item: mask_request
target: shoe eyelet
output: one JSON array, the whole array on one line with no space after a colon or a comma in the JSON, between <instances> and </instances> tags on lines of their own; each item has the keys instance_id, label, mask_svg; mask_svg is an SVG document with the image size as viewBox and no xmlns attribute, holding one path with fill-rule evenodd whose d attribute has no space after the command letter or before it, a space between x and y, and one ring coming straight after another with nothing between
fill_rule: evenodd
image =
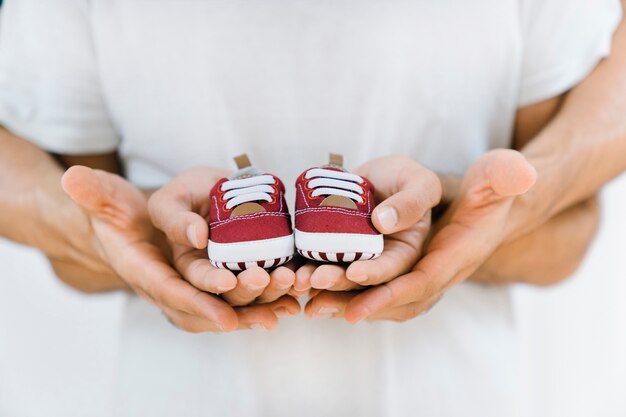
<instances>
[{"instance_id":1,"label":"shoe eyelet","mask_svg":"<svg viewBox=\"0 0 626 417\"><path fill-rule=\"evenodd\" d=\"M309 199L313 199L318 198L312 195L313 191L312 189L308 189L307 194L307 195Z\"/></svg>"},{"instance_id":2,"label":"shoe eyelet","mask_svg":"<svg viewBox=\"0 0 626 417\"><path fill-rule=\"evenodd\" d=\"M217 200L219 200L222 209L227 212L231 211L233 209L228 209L227 206L228 201L223 198L224 196L224 194L220 194L218 198L217 196Z\"/></svg>"}]
</instances>

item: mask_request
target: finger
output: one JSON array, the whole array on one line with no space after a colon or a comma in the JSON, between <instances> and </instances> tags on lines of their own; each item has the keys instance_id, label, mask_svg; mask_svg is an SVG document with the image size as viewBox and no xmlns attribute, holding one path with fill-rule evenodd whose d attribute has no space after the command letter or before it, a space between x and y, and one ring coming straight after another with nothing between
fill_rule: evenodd
<instances>
[{"instance_id":1,"label":"finger","mask_svg":"<svg viewBox=\"0 0 626 417\"><path fill-rule=\"evenodd\" d=\"M298 314L300 307L296 300L288 296L284 296L272 303L242 307L238 307L237 310L240 326L241 329L268 330L272 330L277 326L279 317L284 316L292 316Z\"/></svg>"},{"instance_id":2,"label":"finger","mask_svg":"<svg viewBox=\"0 0 626 417\"><path fill-rule=\"evenodd\" d=\"M416 266L414 271L379 286L366 290L352 299L346 308L345 317L349 322L354 323L367 318L382 310L428 299L439 294L446 288L448 283L462 268L463 260L459 261L458 265L449 265L450 253L445 250L436 250L426 255Z\"/></svg>"},{"instance_id":3,"label":"finger","mask_svg":"<svg viewBox=\"0 0 626 417\"><path fill-rule=\"evenodd\" d=\"M521 153L508 149L497 149L487 153L471 166L464 178L461 188L461 206L465 204L475 207L482 207L508 197L524 194L534 185L537 175L535 168L529 163Z\"/></svg>"},{"instance_id":4,"label":"finger","mask_svg":"<svg viewBox=\"0 0 626 417\"><path fill-rule=\"evenodd\" d=\"M237 309L240 329L267 330L271 330L275 328L278 323L278 318L271 308L260 305L253 305L255 306L239 307Z\"/></svg>"},{"instance_id":5,"label":"finger","mask_svg":"<svg viewBox=\"0 0 626 417\"><path fill-rule=\"evenodd\" d=\"M322 291L314 297L310 299L305 308L305 314L310 318L322 319L343 317L346 306L351 299L355 297L358 292L352 291L343 291L339 292L329 291Z\"/></svg>"},{"instance_id":6,"label":"finger","mask_svg":"<svg viewBox=\"0 0 626 417\"><path fill-rule=\"evenodd\" d=\"M434 306L438 303L441 298L439 295L421 302L416 302L386 310L381 311L370 316L367 320L370 321L391 321L402 322L410 320L422 315L424 315L431 311Z\"/></svg>"},{"instance_id":7,"label":"finger","mask_svg":"<svg viewBox=\"0 0 626 417\"><path fill-rule=\"evenodd\" d=\"M312 288L336 291L344 291L357 288L359 285L347 279L345 272L345 267L337 264L322 264L314 270L311 276L311 284Z\"/></svg>"},{"instance_id":8,"label":"finger","mask_svg":"<svg viewBox=\"0 0 626 417\"><path fill-rule=\"evenodd\" d=\"M316 296L320 293L326 290L318 289L311 289L308 294L310 298L312 298Z\"/></svg>"},{"instance_id":9,"label":"finger","mask_svg":"<svg viewBox=\"0 0 626 417\"><path fill-rule=\"evenodd\" d=\"M184 193L181 183L173 183L167 185L153 194L150 198L148 204L148 208L152 221L157 228L163 231L170 240L176 243L198 249L203 249L207 247L209 232L208 225L205 219L198 214L192 211L192 202L190 197ZM206 190L206 197L208 201L210 188Z\"/></svg>"},{"instance_id":10,"label":"finger","mask_svg":"<svg viewBox=\"0 0 626 417\"><path fill-rule=\"evenodd\" d=\"M418 222L428 211L440 202L442 194L442 186L437 175L409 158L397 157L385 157L389 160L389 164L378 163L365 165L356 171L363 172L370 180L375 181L377 188L377 196L385 198L374 210L372 214L372 221L377 229L384 234L391 234L407 228Z\"/></svg>"},{"instance_id":11,"label":"finger","mask_svg":"<svg viewBox=\"0 0 626 417\"><path fill-rule=\"evenodd\" d=\"M213 267L207 257L205 251L195 249L174 243L172 248L174 265L184 278L195 287L201 290L217 294L225 293L234 289L238 283L237 277L231 271L224 269L218 269Z\"/></svg>"},{"instance_id":12,"label":"finger","mask_svg":"<svg viewBox=\"0 0 626 417\"><path fill-rule=\"evenodd\" d=\"M300 310L300 306L296 301L289 297L284 297L269 304L260 306L241 307L236 309L238 320L238 330L246 329L269 330L274 329L278 323L278 317L293 316L298 314ZM212 321L169 308L165 307L163 310L166 317L174 326L180 329L191 333L212 332L223 332L223 330Z\"/></svg>"},{"instance_id":13,"label":"finger","mask_svg":"<svg viewBox=\"0 0 626 417\"><path fill-rule=\"evenodd\" d=\"M258 303L266 303L274 301L286 294L287 294L292 287L295 281L295 272L288 268L281 266L270 272L270 282L266 288L256 301Z\"/></svg>"},{"instance_id":14,"label":"finger","mask_svg":"<svg viewBox=\"0 0 626 417\"><path fill-rule=\"evenodd\" d=\"M193 315L166 307L162 307L164 315L170 323L179 329L190 333L219 332L223 332L223 330L212 321L205 318Z\"/></svg>"},{"instance_id":15,"label":"finger","mask_svg":"<svg viewBox=\"0 0 626 417\"><path fill-rule=\"evenodd\" d=\"M230 174L228 170L199 167L184 172L171 182L152 195L149 201L149 207L150 215L155 226L164 232L173 242L201 249L207 248L208 240L208 226L203 217L208 209L210 202L209 198L210 190L219 179Z\"/></svg>"},{"instance_id":16,"label":"finger","mask_svg":"<svg viewBox=\"0 0 626 417\"><path fill-rule=\"evenodd\" d=\"M237 326L237 318L233 309L226 303L217 297L199 290L188 283L172 268L168 264L157 248L149 244L145 243L130 246L124 249L120 248L120 252L115 254L113 262L114 269L120 273L133 288L138 288L149 295L159 306L173 309L204 318L214 322L225 331L234 330Z\"/></svg>"},{"instance_id":17,"label":"finger","mask_svg":"<svg viewBox=\"0 0 626 417\"><path fill-rule=\"evenodd\" d=\"M313 273L319 264L311 262L307 262L295 271L296 273L294 285L294 290L301 294L306 293L311 287L311 277Z\"/></svg>"},{"instance_id":18,"label":"finger","mask_svg":"<svg viewBox=\"0 0 626 417\"><path fill-rule=\"evenodd\" d=\"M71 199L84 210L101 217L105 216L108 221L117 227L126 227L135 220L146 216L145 209L145 198L138 189L128 184L126 180L114 174L81 166L71 166L64 174L61 181L62 188Z\"/></svg>"},{"instance_id":19,"label":"finger","mask_svg":"<svg viewBox=\"0 0 626 417\"><path fill-rule=\"evenodd\" d=\"M261 295L270 282L270 277L267 271L259 267L253 267L240 272L237 277L238 283L236 288L223 294L222 297L230 304L234 306L241 306L250 304L258 297Z\"/></svg>"},{"instance_id":20,"label":"finger","mask_svg":"<svg viewBox=\"0 0 626 417\"><path fill-rule=\"evenodd\" d=\"M293 296L291 297L299 298L304 296L307 295L308 291L299 291L295 290L293 287L288 291L288 295Z\"/></svg>"},{"instance_id":21,"label":"finger","mask_svg":"<svg viewBox=\"0 0 626 417\"><path fill-rule=\"evenodd\" d=\"M61 182L63 190L81 207L89 211L98 211L109 199L107 193L93 169L82 166L73 166L66 171L63 176Z\"/></svg>"},{"instance_id":22,"label":"finger","mask_svg":"<svg viewBox=\"0 0 626 417\"><path fill-rule=\"evenodd\" d=\"M423 246L427 236L430 225L430 213L415 226L407 230L397 233L386 238L384 250L380 257L373 260L363 261L356 261L349 265L346 271L346 276L349 280L364 286L378 285L388 281L408 272L414 266L422 252Z\"/></svg>"},{"instance_id":23,"label":"finger","mask_svg":"<svg viewBox=\"0 0 626 417\"><path fill-rule=\"evenodd\" d=\"M278 317L286 317L295 316L299 314L301 309L300 304L296 299L290 296L286 295L272 302L267 304L263 304L263 306L269 306L276 315Z\"/></svg>"}]
</instances>

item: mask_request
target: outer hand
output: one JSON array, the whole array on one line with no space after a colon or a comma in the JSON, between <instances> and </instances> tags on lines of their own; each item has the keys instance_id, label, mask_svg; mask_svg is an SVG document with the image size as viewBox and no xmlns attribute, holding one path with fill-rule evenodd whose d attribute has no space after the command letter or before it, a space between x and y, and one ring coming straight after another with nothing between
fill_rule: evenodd
<instances>
[{"instance_id":1,"label":"outer hand","mask_svg":"<svg viewBox=\"0 0 626 417\"><path fill-rule=\"evenodd\" d=\"M273 305L236 311L221 299L197 289L181 278L180 274L169 265L166 258L154 243L154 230L149 220L146 200L141 191L118 176L78 165L69 169L63 177L62 184L65 191L83 210L89 219L93 234L93 239L101 256L112 268L135 292L158 305L177 326L190 332L211 331L228 331L240 328L258 327L271 328L277 323L274 309L283 308L292 313L295 307L287 300L280 300Z\"/></svg>"},{"instance_id":2,"label":"outer hand","mask_svg":"<svg viewBox=\"0 0 626 417\"><path fill-rule=\"evenodd\" d=\"M358 261L348 265L309 263L297 271L295 289L300 293L310 288L337 291L345 291L365 286L376 285L387 282L409 271L421 254L422 246L430 229L431 210L441 199L441 186L436 175L413 160L402 156L390 156L373 160L356 169L355 173L367 177L376 187L376 199L381 202L373 211L372 220L376 228L385 235L385 246L382 255L377 259L366 261ZM327 309L317 315L326 316L333 311ZM336 296L342 298L345 294Z\"/></svg>"},{"instance_id":3,"label":"outer hand","mask_svg":"<svg viewBox=\"0 0 626 417\"><path fill-rule=\"evenodd\" d=\"M231 271L213 268L208 259L206 249L209 237L209 229L205 218L208 214L209 191L220 178L229 175L228 171L202 167L188 170L152 195L149 201L149 212L154 224L167 235L171 243L175 266L192 285L204 291L219 294L233 306L242 306L257 302L266 303L274 301L286 295L292 287L296 276L292 270L284 266L279 267L269 273L260 267L244 270L236 276ZM294 311L298 303L294 299L288 297L281 299L285 302L291 301L290 311Z\"/></svg>"},{"instance_id":4,"label":"outer hand","mask_svg":"<svg viewBox=\"0 0 626 417\"><path fill-rule=\"evenodd\" d=\"M363 319L408 320L426 311L439 300L445 290L469 277L498 247L505 237L505 227L509 218L510 208L516 197L525 193L532 187L536 178L536 171L518 152L510 150L494 150L485 155L470 168L463 181L460 198L455 201L437 227L437 231L428 246L424 258L420 260L411 272L392 281L357 294L353 293L344 295L342 300L326 293L319 294L313 301L312 306L307 306L307 311L334 307L336 316L344 315L348 321L354 323Z\"/></svg>"}]
</instances>

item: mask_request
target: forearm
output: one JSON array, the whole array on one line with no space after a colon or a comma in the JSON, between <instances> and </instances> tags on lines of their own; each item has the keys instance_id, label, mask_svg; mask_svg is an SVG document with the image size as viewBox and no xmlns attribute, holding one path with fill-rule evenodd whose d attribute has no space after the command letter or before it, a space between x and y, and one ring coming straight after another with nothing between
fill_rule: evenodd
<instances>
[{"instance_id":1,"label":"forearm","mask_svg":"<svg viewBox=\"0 0 626 417\"><path fill-rule=\"evenodd\" d=\"M512 241L534 229L565 209L592 196L606 183L626 169L626 23L622 23L614 37L613 54L603 61L587 79L569 93L556 117L521 151L538 170L538 180L534 187L523 197L518 198L512 210L511 222L507 231L508 240Z\"/></svg>"},{"instance_id":2,"label":"forearm","mask_svg":"<svg viewBox=\"0 0 626 417\"><path fill-rule=\"evenodd\" d=\"M20 243L39 248L47 254L55 255L57 251L56 245L61 242L51 237L50 229L51 224L45 220L49 218L51 213L65 213L71 217L73 209L71 203L61 189L60 182L63 171L60 165L47 153L30 143L12 134L5 129L0 128L0 189L0 235ZM61 222L65 216L59 216Z\"/></svg>"}]
</instances>

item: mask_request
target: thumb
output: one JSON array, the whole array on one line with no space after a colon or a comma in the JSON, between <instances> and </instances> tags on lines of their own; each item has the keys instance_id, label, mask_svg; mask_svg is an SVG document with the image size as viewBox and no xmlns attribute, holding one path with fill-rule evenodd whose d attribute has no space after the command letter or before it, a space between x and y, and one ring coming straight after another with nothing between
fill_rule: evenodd
<instances>
[{"instance_id":1,"label":"thumb","mask_svg":"<svg viewBox=\"0 0 626 417\"><path fill-rule=\"evenodd\" d=\"M153 223L156 227L164 232L169 239L176 243L183 245L187 247L191 246L197 249L204 249L207 245L209 232L207 222L198 214L192 211L191 202L179 197L185 194L180 192L178 183L172 182L159 190L152 195L149 200L149 212Z\"/></svg>"},{"instance_id":2,"label":"thumb","mask_svg":"<svg viewBox=\"0 0 626 417\"><path fill-rule=\"evenodd\" d=\"M95 170L84 166L71 166L64 174L61 181L62 187L66 194L77 204L82 208L91 212L97 212L102 210L110 200L109 196L98 176Z\"/></svg>"},{"instance_id":3,"label":"thumb","mask_svg":"<svg viewBox=\"0 0 626 417\"><path fill-rule=\"evenodd\" d=\"M512 197L524 194L536 183L537 174L535 169L522 154L516 151L507 149L497 149L487 153L471 166L464 178L461 188L461 200L460 205L469 208L480 208L506 200Z\"/></svg>"},{"instance_id":4,"label":"thumb","mask_svg":"<svg viewBox=\"0 0 626 417\"><path fill-rule=\"evenodd\" d=\"M76 204L89 213L111 221L117 221L125 224L134 220L147 218L146 200L141 191L117 175L83 166L71 166L64 174L61 181L62 188L65 192Z\"/></svg>"},{"instance_id":5,"label":"thumb","mask_svg":"<svg viewBox=\"0 0 626 417\"><path fill-rule=\"evenodd\" d=\"M437 175L430 171L423 168L415 171L401 173L397 181L398 186L397 191L378 205L372 213L372 221L375 227L383 234L391 234L409 228L418 222L435 206L439 203L442 195L442 187Z\"/></svg>"}]
</instances>

